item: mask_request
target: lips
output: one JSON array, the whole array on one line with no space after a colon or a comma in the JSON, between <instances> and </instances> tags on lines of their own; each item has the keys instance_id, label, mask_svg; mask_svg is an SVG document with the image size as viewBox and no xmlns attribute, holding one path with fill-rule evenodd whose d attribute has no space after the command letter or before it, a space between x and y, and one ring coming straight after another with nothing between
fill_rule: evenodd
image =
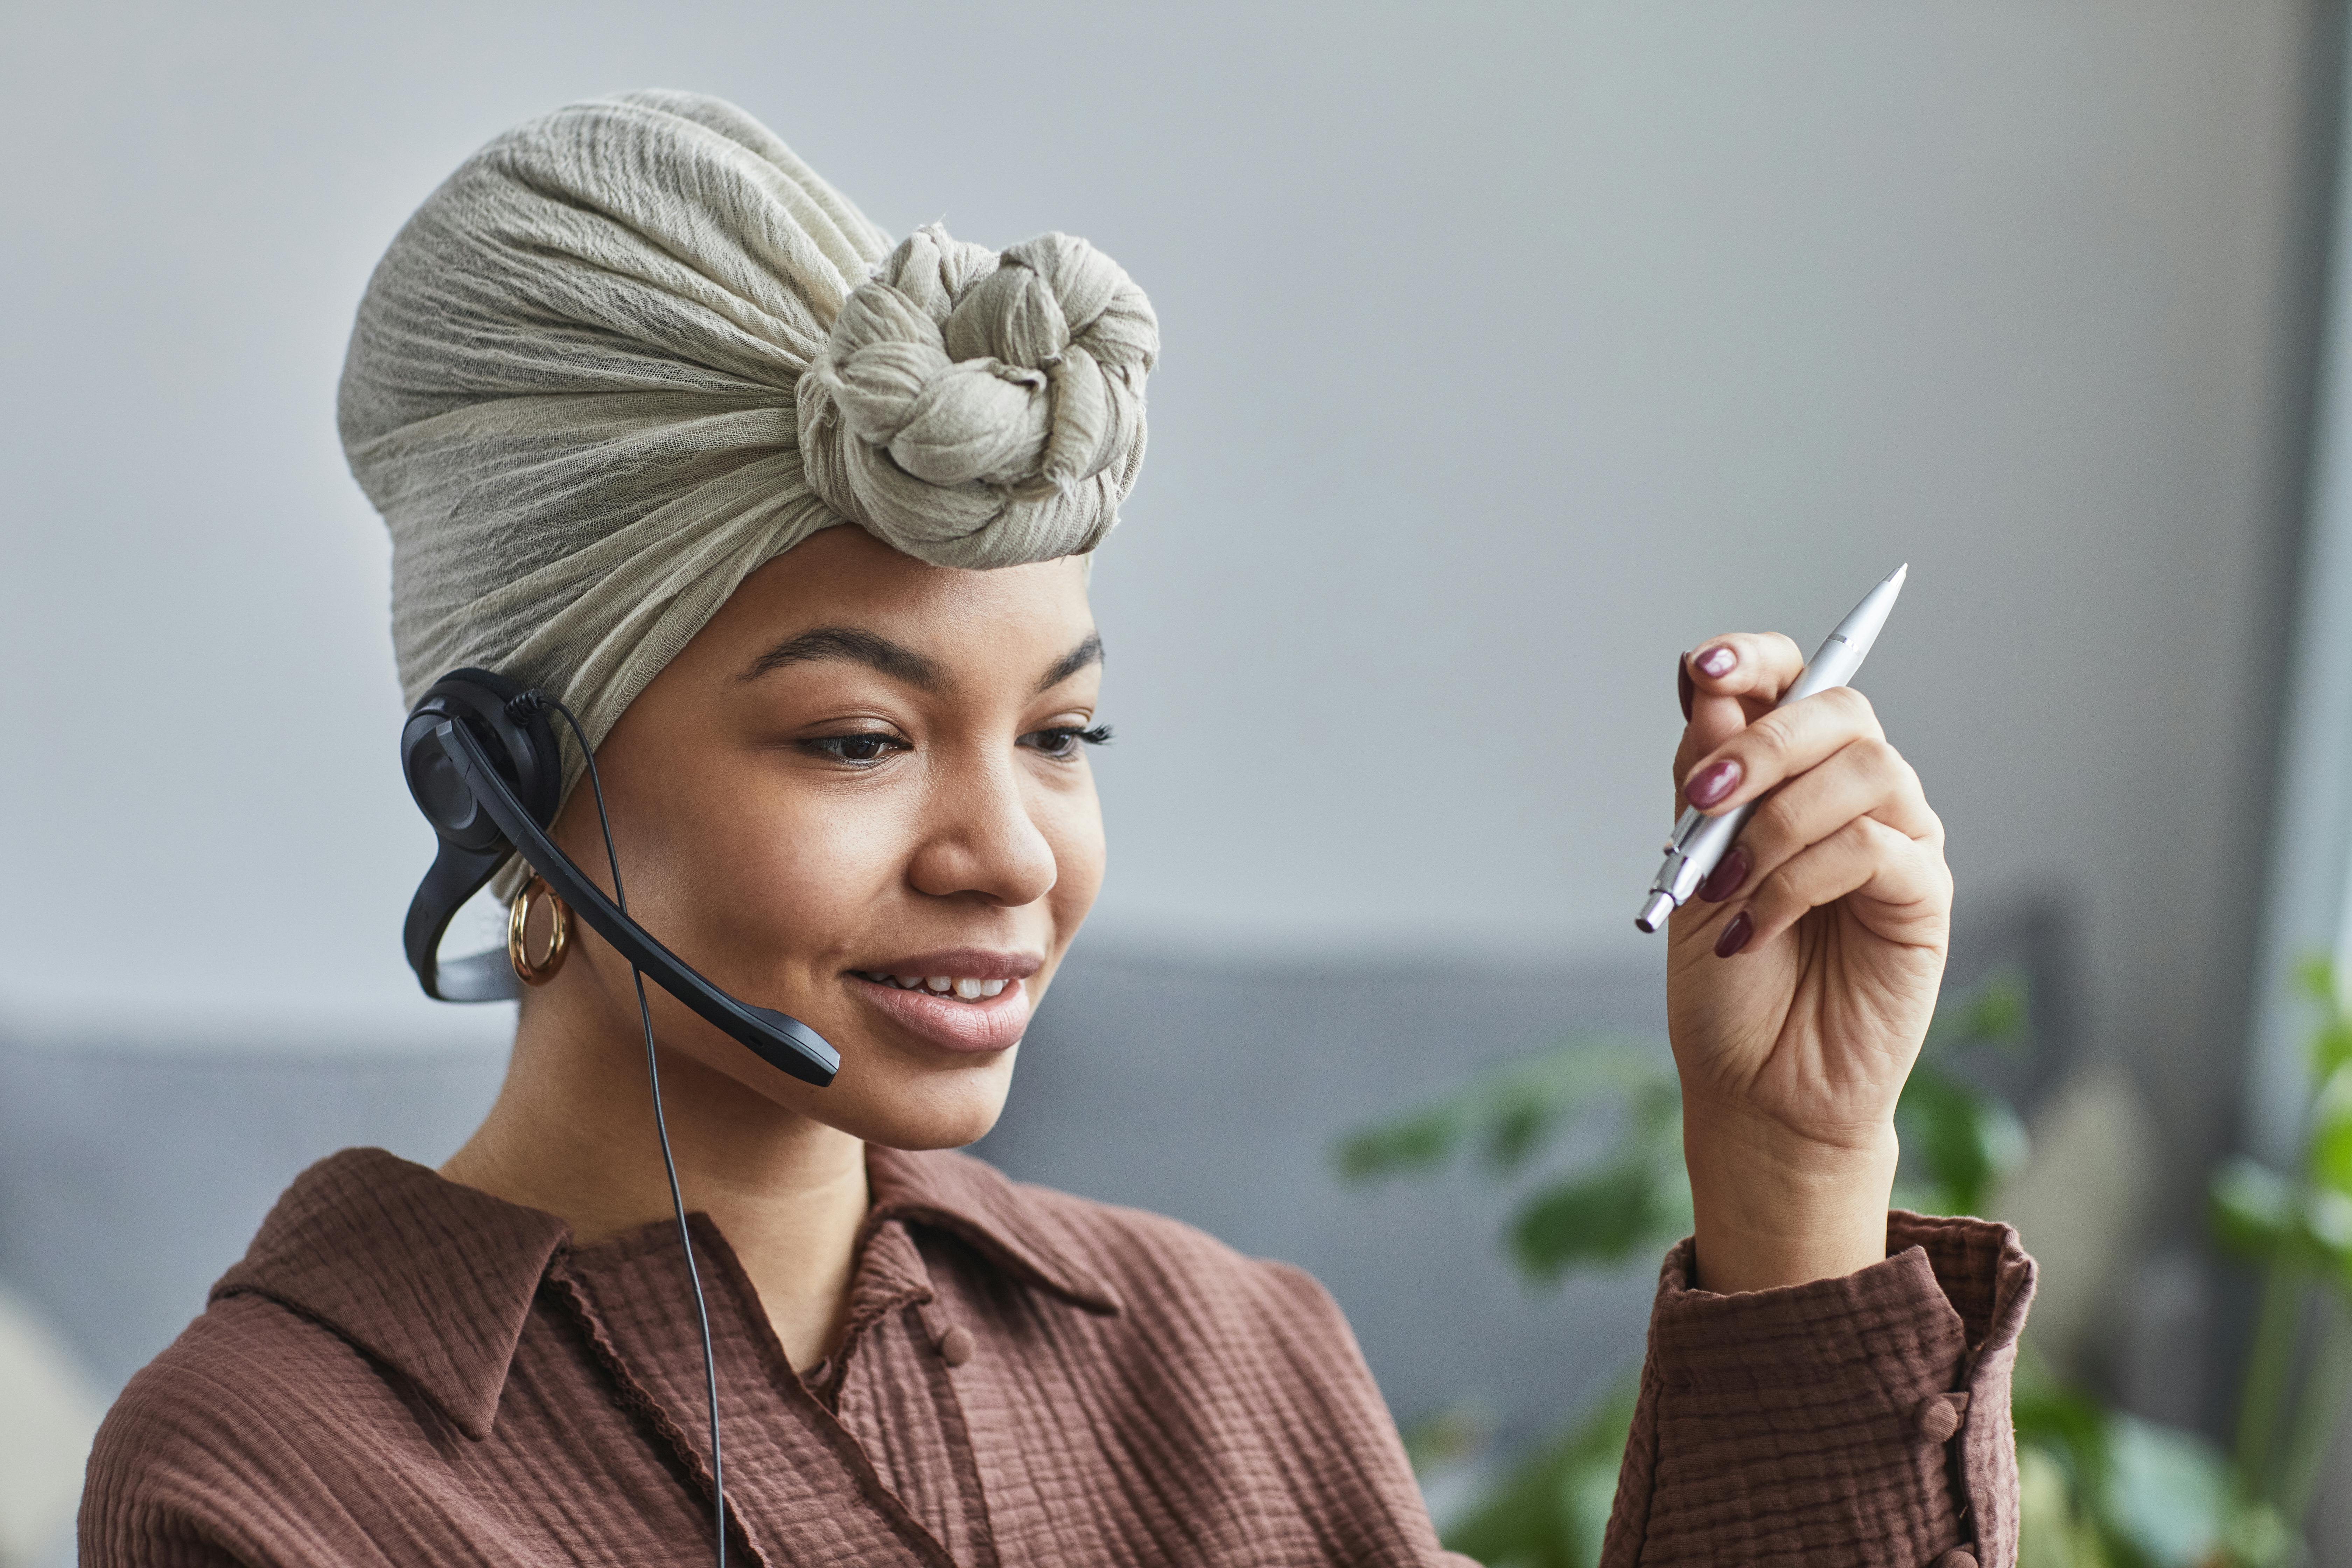
<instances>
[{"instance_id":1,"label":"lips","mask_svg":"<svg viewBox=\"0 0 2352 1568\"><path fill-rule=\"evenodd\" d=\"M1024 981L1043 965L1035 956L959 950L909 956L845 973L845 981L866 1004L931 1045L960 1053L993 1053L1016 1045L1025 1032L1031 1014L1031 997Z\"/></svg>"}]
</instances>

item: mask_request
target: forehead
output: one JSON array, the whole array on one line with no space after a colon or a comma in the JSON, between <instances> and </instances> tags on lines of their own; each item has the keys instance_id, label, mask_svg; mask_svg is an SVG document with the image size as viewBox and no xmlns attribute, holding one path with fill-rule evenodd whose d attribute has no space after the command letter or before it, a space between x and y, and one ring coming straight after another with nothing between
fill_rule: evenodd
<instances>
[{"instance_id":1,"label":"forehead","mask_svg":"<svg viewBox=\"0 0 2352 1568\"><path fill-rule=\"evenodd\" d=\"M1049 663L1091 634L1085 563L1076 557L982 572L934 566L896 551L852 525L822 531L750 574L680 658L741 671L779 644L814 629L848 627L866 631L919 653L961 677L982 676L999 664L1007 677L1032 679L1041 658Z\"/></svg>"}]
</instances>

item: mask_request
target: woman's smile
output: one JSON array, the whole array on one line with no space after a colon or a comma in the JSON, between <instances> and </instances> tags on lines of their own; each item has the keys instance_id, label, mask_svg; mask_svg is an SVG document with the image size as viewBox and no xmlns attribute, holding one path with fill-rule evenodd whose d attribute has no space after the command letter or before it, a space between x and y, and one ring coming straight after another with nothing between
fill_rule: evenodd
<instances>
[{"instance_id":1,"label":"woman's smile","mask_svg":"<svg viewBox=\"0 0 2352 1568\"><path fill-rule=\"evenodd\" d=\"M958 1052L996 1052L1017 1044L1028 1026L1032 1002L1024 980L1044 966L1037 955L953 950L910 956L872 967L845 971L844 979L870 1005L931 1044Z\"/></svg>"}]
</instances>

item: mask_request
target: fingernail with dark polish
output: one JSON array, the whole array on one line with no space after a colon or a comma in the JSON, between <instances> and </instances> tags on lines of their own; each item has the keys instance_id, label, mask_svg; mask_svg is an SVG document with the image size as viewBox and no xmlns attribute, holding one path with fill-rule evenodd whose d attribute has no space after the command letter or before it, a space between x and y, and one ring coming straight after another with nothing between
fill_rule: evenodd
<instances>
[{"instance_id":1,"label":"fingernail with dark polish","mask_svg":"<svg viewBox=\"0 0 2352 1568\"><path fill-rule=\"evenodd\" d=\"M1744 949L1753 931L1753 924L1749 912L1743 910L1735 916L1723 929L1713 951L1718 958L1729 958Z\"/></svg>"},{"instance_id":2,"label":"fingernail with dark polish","mask_svg":"<svg viewBox=\"0 0 2352 1568\"><path fill-rule=\"evenodd\" d=\"M1727 645L1717 645L1699 653L1694 661L1700 671L1711 679L1719 679L1727 674L1738 663L1737 650Z\"/></svg>"},{"instance_id":3,"label":"fingernail with dark polish","mask_svg":"<svg viewBox=\"0 0 2352 1568\"><path fill-rule=\"evenodd\" d=\"M1697 895L1704 902L1719 902L1730 897L1746 880L1751 864L1748 853L1744 846L1736 846L1698 887Z\"/></svg>"},{"instance_id":4,"label":"fingernail with dark polish","mask_svg":"<svg viewBox=\"0 0 2352 1568\"><path fill-rule=\"evenodd\" d=\"M1686 721L1691 718L1695 695L1695 687L1688 667L1687 656L1677 655L1677 679L1678 697L1683 716Z\"/></svg>"},{"instance_id":5,"label":"fingernail with dark polish","mask_svg":"<svg viewBox=\"0 0 2352 1568\"><path fill-rule=\"evenodd\" d=\"M1736 790L1742 776L1742 766L1736 758L1726 758L1710 764L1691 777L1685 786L1685 796L1692 805L1703 810L1716 805Z\"/></svg>"}]
</instances>

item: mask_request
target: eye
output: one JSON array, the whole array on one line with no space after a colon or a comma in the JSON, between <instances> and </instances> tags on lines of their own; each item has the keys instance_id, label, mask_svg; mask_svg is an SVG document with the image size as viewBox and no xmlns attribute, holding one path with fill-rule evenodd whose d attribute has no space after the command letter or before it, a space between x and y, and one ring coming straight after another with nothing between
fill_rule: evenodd
<instances>
[{"instance_id":1,"label":"eye","mask_svg":"<svg viewBox=\"0 0 2352 1568\"><path fill-rule=\"evenodd\" d=\"M869 767L882 761L892 752L912 750L908 743L895 736L879 732L864 732L807 739L797 742L800 749L808 753L856 767Z\"/></svg>"},{"instance_id":2,"label":"eye","mask_svg":"<svg viewBox=\"0 0 2352 1568\"><path fill-rule=\"evenodd\" d=\"M1113 731L1108 724L1099 724L1085 729L1068 726L1053 727L1034 731L1021 737L1019 743L1056 760L1069 760L1076 755L1081 745L1102 745L1112 741Z\"/></svg>"}]
</instances>

